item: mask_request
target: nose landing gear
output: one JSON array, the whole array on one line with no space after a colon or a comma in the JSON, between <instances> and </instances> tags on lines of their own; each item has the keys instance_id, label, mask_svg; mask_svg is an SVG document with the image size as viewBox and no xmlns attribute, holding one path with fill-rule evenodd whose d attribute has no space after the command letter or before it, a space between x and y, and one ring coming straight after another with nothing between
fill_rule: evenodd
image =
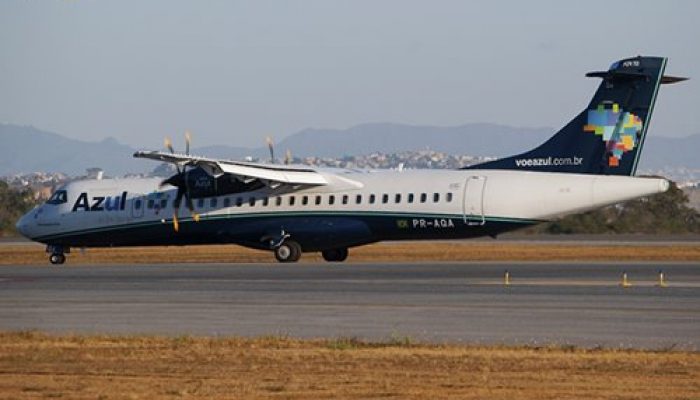
<instances>
[{"instance_id":1,"label":"nose landing gear","mask_svg":"<svg viewBox=\"0 0 700 400\"><path fill-rule=\"evenodd\" d=\"M57 265L64 264L65 260L65 255L63 254L52 254L49 256L49 260L51 264Z\"/></svg>"},{"instance_id":2,"label":"nose landing gear","mask_svg":"<svg viewBox=\"0 0 700 400\"><path fill-rule=\"evenodd\" d=\"M63 246L47 245L46 251L49 255L49 262L54 265L60 265L65 263L66 258L64 253L70 253L70 248L64 248Z\"/></svg>"}]
</instances>

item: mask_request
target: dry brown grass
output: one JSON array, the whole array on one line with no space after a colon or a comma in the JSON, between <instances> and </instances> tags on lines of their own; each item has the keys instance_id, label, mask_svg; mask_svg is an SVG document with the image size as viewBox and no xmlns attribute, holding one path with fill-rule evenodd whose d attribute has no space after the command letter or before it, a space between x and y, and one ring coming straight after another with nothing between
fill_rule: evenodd
<instances>
[{"instance_id":1,"label":"dry brown grass","mask_svg":"<svg viewBox=\"0 0 700 400\"><path fill-rule=\"evenodd\" d=\"M369 343L348 339L302 341L282 337L234 338L67 336L52 336L31 332L0 333L0 397L22 399L43 398L98 399L232 398L254 399L263 398L305 399L332 398L380 398L425 399L431 398L487 399L688 399L700 397L700 354L685 352L657 352L601 349L589 350L563 347L537 348L453 346L449 345L415 345L402 340L380 343Z\"/></svg>"},{"instance_id":2,"label":"dry brown grass","mask_svg":"<svg viewBox=\"0 0 700 400\"><path fill-rule=\"evenodd\" d=\"M650 244L646 245L627 245L539 243L496 242L492 243L463 241L465 242L419 242L381 243L351 249L348 260L353 262L418 261L700 261L700 243L669 245ZM208 245L203 246L169 247L143 247L88 249L85 254L75 251L69 257L68 264L95 264L112 263L121 264L173 262L219 262L223 263L268 262L275 261L270 252L252 250L233 245ZM0 265L35 264L47 264L47 257L40 245L0 245ZM303 262L319 262L323 260L318 253L306 253L302 258Z\"/></svg>"}]
</instances>

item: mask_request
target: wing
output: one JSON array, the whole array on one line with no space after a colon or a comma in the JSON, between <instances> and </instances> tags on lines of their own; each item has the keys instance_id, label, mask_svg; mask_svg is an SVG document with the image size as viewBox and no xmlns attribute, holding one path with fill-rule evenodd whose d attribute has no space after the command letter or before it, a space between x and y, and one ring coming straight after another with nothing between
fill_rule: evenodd
<instances>
[{"instance_id":1,"label":"wing","mask_svg":"<svg viewBox=\"0 0 700 400\"><path fill-rule=\"evenodd\" d=\"M200 167L213 176L219 176L226 173L234 175L243 180L254 178L269 183L276 183L296 185L328 185L328 181L324 175L311 168L303 166L278 165L220 160L202 157L156 151L137 151L133 156L137 158L144 158L186 166Z\"/></svg>"}]
</instances>

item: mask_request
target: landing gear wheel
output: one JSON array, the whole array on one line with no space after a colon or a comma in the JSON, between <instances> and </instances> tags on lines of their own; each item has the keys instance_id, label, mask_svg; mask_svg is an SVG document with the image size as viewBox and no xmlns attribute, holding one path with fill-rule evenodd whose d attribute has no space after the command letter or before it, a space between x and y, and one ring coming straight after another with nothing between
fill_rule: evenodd
<instances>
[{"instance_id":1,"label":"landing gear wheel","mask_svg":"<svg viewBox=\"0 0 700 400\"><path fill-rule=\"evenodd\" d=\"M63 254L51 254L49 257L49 259L50 263L56 265L63 264L65 261L65 255Z\"/></svg>"},{"instance_id":2,"label":"landing gear wheel","mask_svg":"<svg viewBox=\"0 0 700 400\"><path fill-rule=\"evenodd\" d=\"M302 252L301 247L298 243L292 240L287 240L279 246L274 250L275 257L279 262L286 263L291 262L295 262L299 260Z\"/></svg>"},{"instance_id":3,"label":"landing gear wheel","mask_svg":"<svg viewBox=\"0 0 700 400\"><path fill-rule=\"evenodd\" d=\"M334 249L326 250L322 251L322 255L324 259L329 262L341 262L346 260L348 255L348 248L340 248L338 249Z\"/></svg>"}]
</instances>

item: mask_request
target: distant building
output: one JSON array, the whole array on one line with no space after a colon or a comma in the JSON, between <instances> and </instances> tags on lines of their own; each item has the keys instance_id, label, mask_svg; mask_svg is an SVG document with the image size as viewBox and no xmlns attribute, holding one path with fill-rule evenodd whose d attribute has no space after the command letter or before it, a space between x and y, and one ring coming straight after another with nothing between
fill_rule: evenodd
<instances>
[{"instance_id":1,"label":"distant building","mask_svg":"<svg viewBox=\"0 0 700 400\"><path fill-rule=\"evenodd\" d=\"M86 177L89 179L95 179L100 180L104 177L104 172L101 168L95 167L92 168L89 168L85 171L87 172Z\"/></svg>"}]
</instances>

